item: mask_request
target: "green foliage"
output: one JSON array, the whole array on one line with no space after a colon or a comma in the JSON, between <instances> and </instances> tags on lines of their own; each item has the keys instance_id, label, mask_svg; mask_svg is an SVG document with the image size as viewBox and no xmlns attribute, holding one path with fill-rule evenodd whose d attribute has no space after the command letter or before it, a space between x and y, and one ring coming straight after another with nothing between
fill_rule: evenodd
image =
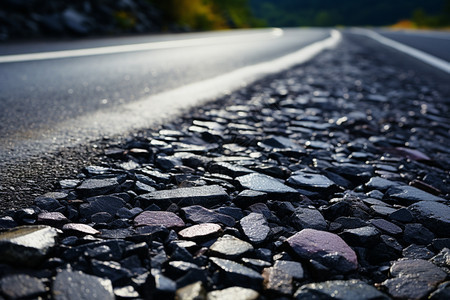
<instances>
[{"instance_id":1,"label":"green foliage","mask_svg":"<svg viewBox=\"0 0 450 300\"><path fill-rule=\"evenodd\" d=\"M369 25L380 26L393 24L402 19L406 19L410 18L414 10L421 8L428 14L436 15L440 13L444 3L448 3L450 0L250 0L251 7L255 17L266 20L268 25L280 27L287 26L320 26L343 25L354 26Z\"/></svg>"},{"instance_id":2,"label":"green foliage","mask_svg":"<svg viewBox=\"0 0 450 300\"><path fill-rule=\"evenodd\" d=\"M450 26L450 0L446 0L441 13L434 15L427 14L422 8L419 8L414 11L412 15L412 20L415 25L420 28L425 28L429 27L433 28L442 27L446 27Z\"/></svg>"},{"instance_id":3,"label":"green foliage","mask_svg":"<svg viewBox=\"0 0 450 300\"><path fill-rule=\"evenodd\" d=\"M134 16L129 12L123 11L116 11L114 15L116 21L120 28L123 29L127 30L133 28L136 24L136 20Z\"/></svg>"},{"instance_id":4,"label":"green foliage","mask_svg":"<svg viewBox=\"0 0 450 300\"><path fill-rule=\"evenodd\" d=\"M187 28L194 30L208 30L230 28L241 28L261 26L265 24L264 23L252 17L251 11L247 0L148 0L163 13L163 18L166 23L166 28L174 25Z\"/></svg>"}]
</instances>

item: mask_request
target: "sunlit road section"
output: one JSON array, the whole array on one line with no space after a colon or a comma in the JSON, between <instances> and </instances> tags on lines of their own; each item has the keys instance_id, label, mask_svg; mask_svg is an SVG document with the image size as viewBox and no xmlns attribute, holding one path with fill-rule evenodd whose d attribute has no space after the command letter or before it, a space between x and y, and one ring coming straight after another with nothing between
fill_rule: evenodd
<instances>
[{"instance_id":1,"label":"sunlit road section","mask_svg":"<svg viewBox=\"0 0 450 300\"><path fill-rule=\"evenodd\" d=\"M0 44L0 159L4 160L29 155L37 155L41 152L111 135L124 133L133 129L144 128L179 113L182 109L198 105L203 101L217 97L270 73L279 71L304 61L326 48L337 44L340 38L338 32L327 29L284 29L273 28L267 29L130 37L58 42Z\"/></svg>"}]
</instances>

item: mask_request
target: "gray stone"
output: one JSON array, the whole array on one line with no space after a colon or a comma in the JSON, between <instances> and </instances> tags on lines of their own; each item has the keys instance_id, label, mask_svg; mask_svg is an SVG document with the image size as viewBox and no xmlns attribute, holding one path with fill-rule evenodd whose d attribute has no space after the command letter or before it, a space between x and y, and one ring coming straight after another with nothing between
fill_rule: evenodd
<instances>
[{"instance_id":1,"label":"gray stone","mask_svg":"<svg viewBox=\"0 0 450 300\"><path fill-rule=\"evenodd\" d=\"M260 289L263 281L263 277L257 272L253 270L235 262L228 260L214 257L210 257L211 262L218 267L222 275L225 282L233 285L251 288Z\"/></svg>"},{"instance_id":2,"label":"gray stone","mask_svg":"<svg viewBox=\"0 0 450 300\"><path fill-rule=\"evenodd\" d=\"M446 279L447 274L429 261L418 259L403 259L395 262L390 269L390 273L393 278L386 280L381 284L386 287L390 295L395 298L410 299L420 299L426 296L441 282Z\"/></svg>"},{"instance_id":3,"label":"gray stone","mask_svg":"<svg viewBox=\"0 0 450 300\"><path fill-rule=\"evenodd\" d=\"M374 219L370 221L370 224L383 231L387 233L392 235L396 235L401 233L403 232L401 228L398 226L390 222L383 219Z\"/></svg>"},{"instance_id":4,"label":"gray stone","mask_svg":"<svg viewBox=\"0 0 450 300\"><path fill-rule=\"evenodd\" d=\"M226 226L231 227L235 225L235 220L233 217L223 214L214 211L203 207L199 205L195 205L186 207L182 208L183 213L184 212L186 220L195 223L220 223Z\"/></svg>"},{"instance_id":5,"label":"gray stone","mask_svg":"<svg viewBox=\"0 0 450 300\"><path fill-rule=\"evenodd\" d=\"M40 279L23 274L18 274L16 275L9 275L4 277L0 279L0 292L6 296L10 299L37 298L41 295L46 293L46 287Z\"/></svg>"},{"instance_id":6,"label":"gray stone","mask_svg":"<svg viewBox=\"0 0 450 300\"><path fill-rule=\"evenodd\" d=\"M36 266L41 263L52 249L57 245L55 240L58 234L56 230L52 227L39 225L40 226L21 226L0 233L0 261L17 265L26 266Z\"/></svg>"},{"instance_id":7,"label":"gray stone","mask_svg":"<svg viewBox=\"0 0 450 300\"><path fill-rule=\"evenodd\" d=\"M223 162L212 163L208 168L209 172L214 173L223 174L229 176L233 178L253 173L255 172L247 168L229 163Z\"/></svg>"},{"instance_id":8,"label":"gray stone","mask_svg":"<svg viewBox=\"0 0 450 300\"><path fill-rule=\"evenodd\" d=\"M235 178L243 188L266 193L270 196L274 197L275 196L282 196L287 198L292 197L299 195L298 191L292 188L285 185L278 180L269 176L260 174L253 173L253 174L246 175Z\"/></svg>"},{"instance_id":9,"label":"gray stone","mask_svg":"<svg viewBox=\"0 0 450 300\"><path fill-rule=\"evenodd\" d=\"M287 182L294 187L301 188L317 190L328 189L336 185L335 183L323 175L317 174L311 174L299 172L299 173L295 172L292 176L288 178Z\"/></svg>"},{"instance_id":10,"label":"gray stone","mask_svg":"<svg viewBox=\"0 0 450 300\"><path fill-rule=\"evenodd\" d=\"M262 203L266 201L267 199L267 193L257 191L249 190L245 190L241 192L240 192L233 201L238 207L246 208L247 207L253 204L258 203Z\"/></svg>"},{"instance_id":11,"label":"gray stone","mask_svg":"<svg viewBox=\"0 0 450 300\"><path fill-rule=\"evenodd\" d=\"M255 243L261 243L265 241L270 231L270 229L266 220L262 214L256 213L251 213L240 220L240 225L242 229L244 234L250 242Z\"/></svg>"},{"instance_id":12,"label":"gray stone","mask_svg":"<svg viewBox=\"0 0 450 300\"><path fill-rule=\"evenodd\" d=\"M434 234L421 224L419 223L414 223L410 224L406 224L403 236L404 241L407 243L411 244L413 243L421 245L427 245L431 243L434 238Z\"/></svg>"},{"instance_id":13,"label":"gray stone","mask_svg":"<svg viewBox=\"0 0 450 300\"><path fill-rule=\"evenodd\" d=\"M433 257L434 253L427 248L427 247L414 244L413 244L403 249L402 254L404 258L415 259L422 259L427 260Z\"/></svg>"},{"instance_id":14,"label":"gray stone","mask_svg":"<svg viewBox=\"0 0 450 300\"><path fill-rule=\"evenodd\" d=\"M35 205L43 210L52 211L54 211L63 207L63 205L61 205L59 201L53 198L46 197L40 196L42 197L37 197L34 201L34 203Z\"/></svg>"},{"instance_id":15,"label":"gray stone","mask_svg":"<svg viewBox=\"0 0 450 300\"><path fill-rule=\"evenodd\" d=\"M299 256L300 258L308 260L312 259L317 261L327 267L344 273L356 270L358 267L358 261L355 253L340 237L335 234L323 231L312 229L303 229L303 230L288 238L286 242L295 254Z\"/></svg>"},{"instance_id":16,"label":"gray stone","mask_svg":"<svg viewBox=\"0 0 450 300\"><path fill-rule=\"evenodd\" d=\"M343 231L340 235L346 242L353 246L359 246L368 247L376 244L381 233L375 228L371 226L362 227L353 229L347 229Z\"/></svg>"},{"instance_id":17,"label":"gray stone","mask_svg":"<svg viewBox=\"0 0 450 300\"><path fill-rule=\"evenodd\" d=\"M430 295L428 299L431 300L443 300L450 299L450 280L439 285L437 289L431 294Z\"/></svg>"},{"instance_id":18,"label":"gray stone","mask_svg":"<svg viewBox=\"0 0 450 300\"><path fill-rule=\"evenodd\" d=\"M53 284L52 295L55 300L72 300L85 299L100 300L115 299L112 284L110 280L86 274L79 271L75 271L63 270L57 274Z\"/></svg>"},{"instance_id":19,"label":"gray stone","mask_svg":"<svg viewBox=\"0 0 450 300\"><path fill-rule=\"evenodd\" d=\"M84 181L81 185L76 188L77 193L84 197L89 197L103 194L107 194L107 193L115 190L119 185L118 181L114 178L108 178L106 179L88 179Z\"/></svg>"},{"instance_id":20,"label":"gray stone","mask_svg":"<svg viewBox=\"0 0 450 300\"><path fill-rule=\"evenodd\" d=\"M381 177L372 177L366 185L367 188L371 189L375 189L383 192L390 188L394 186L398 186L400 184L399 183L385 179Z\"/></svg>"},{"instance_id":21,"label":"gray stone","mask_svg":"<svg viewBox=\"0 0 450 300\"><path fill-rule=\"evenodd\" d=\"M297 280L299 280L303 279L305 274L304 273L303 267L301 263L293 261L281 260L276 260L273 267L281 270L285 273Z\"/></svg>"},{"instance_id":22,"label":"gray stone","mask_svg":"<svg viewBox=\"0 0 450 300\"><path fill-rule=\"evenodd\" d=\"M214 255L225 258L230 259L234 259L243 255L254 249L252 245L233 236L226 234L224 236L219 238L209 249L212 255Z\"/></svg>"},{"instance_id":23,"label":"gray stone","mask_svg":"<svg viewBox=\"0 0 450 300\"><path fill-rule=\"evenodd\" d=\"M181 207L193 205L200 205L206 207L211 207L218 204L221 204L229 200L229 197L223 188L217 185L212 185L210 186L206 186L182 188L167 190L156 191L148 194L141 195L138 199L148 205L155 204L164 209L168 208L170 204L174 203Z\"/></svg>"},{"instance_id":24,"label":"gray stone","mask_svg":"<svg viewBox=\"0 0 450 300\"><path fill-rule=\"evenodd\" d=\"M328 281L320 283L312 283L301 286L297 291L294 296L296 300L319 299L340 299L377 300L387 300L390 298L384 294L372 286L371 286L360 280L353 279L348 281L342 280Z\"/></svg>"},{"instance_id":25,"label":"gray stone","mask_svg":"<svg viewBox=\"0 0 450 300\"><path fill-rule=\"evenodd\" d=\"M445 199L438 197L417 188L410 186L395 186L388 189L386 193L388 196L401 202L405 204L412 204L416 202L423 201L436 201L445 202Z\"/></svg>"},{"instance_id":26,"label":"gray stone","mask_svg":"<svg viewBox=\"0 0 450 300\"><path fill-rule=\"evenodd\" d=\"M298 207L290 218L292 226L298 230L309 228L320 230L327 230L327 223L323 216L317 209L313 208L308 208Z\"/></svg>"},{"instance_id":27,"label":"gray stone","mask_svg":"<svg viewBox=\"0 0 450 300\"><path fill-rule=\"evenodd\" d=\"M90 219L92 215L100 212L104 212L108 213L113 216L116 214L119 209L125 206L125 201L117 196L99 196L87 199L88 203L80 204L80 213L82 217Z\"/></svg>"},{"instance_id":28,"label":"gray stone","mask_svg":"<svg viewBox=\"0 0 450 300\"><path fill-rule=\"evenodd\" d=\"M252 289L245 288L239 287L232 287L221 290L212 291L207 294L207 300L227 300L231 299L236 300L255 300L259 298L259 293L256 291Z\"/></svg>"},{"instance_id":29,"label":"gray stone","mask_svg":"<svg viewBox=\"0 0 450 300\"><path fill-rule=\"evenodd\" d=\"M168 228L179 227L184 227L185 225L184 221L179 217L175 214L171 212L155 211L145 211L138 215L134 219L134 226L138 227L139 226L163 226Z\"/></svg>"},{"instance_id":30,"label":"gray stone","mask_svg":"<svg viewBox=\"0 0 450 300\"><path fill-rule=\"evenodd\" d=\"M447 273L449 273L450 265L450 249L446 248L444 248L436 255L431 258L430 261L436 265L442 268L447 268Z\"/></svg>"},{"instance_id":31,"label":"gray stone","mask_svg":"<svg viewBox=\"0 0 450 300\"><path fill-rule=\"evenodd\" d=\"M408 208L417 220L418 220L424 225L431 230L438 236L446 237L450 236L450 207L444 204L436 202L423 201L410 205Z\"/></svg>"}]
</instances>

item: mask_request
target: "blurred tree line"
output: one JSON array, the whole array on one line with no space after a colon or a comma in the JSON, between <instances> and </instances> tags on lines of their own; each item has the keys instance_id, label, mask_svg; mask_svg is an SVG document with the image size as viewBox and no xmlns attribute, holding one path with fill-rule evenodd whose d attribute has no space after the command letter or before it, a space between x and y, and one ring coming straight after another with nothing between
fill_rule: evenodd
<instances>
[{"instance_id":1,"label":"blurred tree line","mask_svg":"<svg viewBox=\"0 0 450 300\"><path fill-rule=\"evenodd\" d=\"M421 8L416 9L413 13L412 17L412 21L416 27L422 28L431 27L450 27L450 0L445 0L444 6L441 12L437 14L428 14Z\"/></svg>"},{"instance_id":2,"label":"blurred tree line","mask_svg":"<svg viewBox=\"0 0 450 300\"><path fill-rule=\"evenodd\" d=\"M410 19L412 15L415 22L438 26L442 26L448 24L449 12L449 0L250 0L251 7L255 17L265 20L269 26L332 26L337 25L356 26L367 25L380 26L393 24L403 19Z\"/></svg>"},{"instance_id":3,"label":"blurred tree line","mask_svg":"<svg viewBox=\"0 0 450 300\"><path fill-rule=\"evenodd\" d=\"M173 30L172 26L177 26L182 30L209 30L231 28L244 28L265 26L265 23L253 17L248 0L147 0L162 12L166 29Z\"/></svg>"}]
</instances>

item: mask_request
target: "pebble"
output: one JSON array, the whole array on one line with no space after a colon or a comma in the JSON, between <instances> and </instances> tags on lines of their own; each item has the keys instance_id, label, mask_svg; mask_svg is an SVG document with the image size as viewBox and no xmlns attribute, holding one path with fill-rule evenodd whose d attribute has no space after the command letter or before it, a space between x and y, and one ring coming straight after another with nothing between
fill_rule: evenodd
<instances>
[{"instance_id":1,"label":"pebble","mask_svg":"<svg viewBox=\"0 0 450 300\"><path fill-rule=\"evenodd\" d=\"M10 299L36 298L46 293L46 288L43 282L37 278L22 274L12 275L4 277L0 279L0 292Z\"/></svg>"},{"instance_id":2,"label":"pebble","mask_svg":"<svg viewBox=\"0 0 450 300\"><path fill-rule=\"evenodd\" d=\"M422 259L405 259L394 262L394 263L390 269L390 273L394 278L386 280L382 283L387 289L390 295L396 298L411 299L421 299L430 294L438 284L442 282L447 277L446 273L430 262Z\"/></svg>"},{"instance_id":3,"label":"pebble","mask_svg":"<svg viewBox=\"0 0 450 300\"><path fill-rule=\"evenodd\" d=\"M219 268L225 282L238 286L257 289L258 290L262 286L263 278L259 273L238 263L228 260L214 257L210 257L211 262Z\"/></svg>"},{"instance_id":4,"label":"pebble","mask_svg":"<svg viewBox=\"0 0 450 300\"><path fill-rule=\"evenodd\" d=\"M36 266L44 260L49 252L56 246L56 240L58 233L56 229L48 226L36 225L38 226L20 226L0 233L0 261L26 267L27 266L33 267Z\"/></svg>"},{"instance_id":5,"label":"pebble","mask_svg":"<svg viewBox=\"0 0 450 300\"><path fill-rule=\"evenodd\" d=\"M239 287L231 287L225 289L212 291L207 294L207 300L225 300L229 299L240 300L254 300L258 299L260 294L256 291L251 289Z\"/></svg>"},{"instance_id":6,"label":"pebble","mask_svg":"<svg viewBox=\"0 0 450 300\"><path fill-rule=\"evenodd\" d=\"M386 300L390 299L389 297L378 290L374 287L369 285L362 281L354 279L346 281L343 280L327 281L320 283L312 283L301 286L297 291L294 296L297 300L316 299L349 299L372 300Z\"/></svg>"},{"instance_id":7,"label":"pebble","mask_svg":"<svg viewBox=\"0 0 450 300\"><path fill-rule=\"evenodd\" d=\"M163 208L168 208L173 203L181 207L195 205L200 205L206 207L211 207L215 205L220 204L229 200L229 197L223 188L217 185L210 186L194 187L157 191L147 194L142 195L139 199L147 205L155 204Z\"/></svg>"},{"instance_id":8,"label":"pebble","mask_svg":"<svg viewBox=\"0 0 450 300\"><path fill-rule=\"evenodd\" d=\"M194 225L186 228L178 232L179 236L185 239L197 241L201 241L208 240L215 237L219 235L221 231L222 230L220 225L212 223L201 223L203 224Z\"/></svg>"},{"instance_id":9,"label":"pebble","mask_svg":"<svg viewBox=\"0 0 450 300\"><path fill-rule=\"evenodd\" d=\"M253 246L251 244L241 240L231 235L226 234L221 237L211 245L209 249L212 255L213 255L229 259L235 259L244 255L249 252L253 250Z\"/></svg>"},{"instance_id":10,"label":"pebble","mask_svg":"<svg viewBox=\"0 0 450 300\"><path fill-rule=\"evenodd\" d=\"M78 271L63 270L57 274L52 287L52 297L57 300L69 299L67 300L84 299L105 299L103 300L111 299L115 299L111 280L91 275Z\"/></svg>"},{"instance_id":11,"label":"pebble","mask_svg":"<svg viewBox=\"0 0 450 300\"><path fill-rule=\"evenodd\" d=\"M265 193L273 197L278 197L291 198L296 196L299 193L294 189L285 185L276 179L266 175L258 174L252 173L254 174L250 174L238 177L236 179L243 188Z\"/></svg>"},{"instance_id":12,"label":"pebble","mask_svg":"<svg viewBox=\"0 0 450 300\"><path fill-rule=\"evenodd\" d=\"M77 193L85 197L89 197L107 193L112 191L116 189L119 185L118 181L114 178L111 178L107 179L88 179L82 182L82 184L76 188Z\"/></svg>"},{"instance_id":13,"label":"pebble","mask_svg":"<svg viewBox=\"0 0 450 300\"><path fill-rule=\"evenodd\" d=\"M168 228L179 227L184 227L185 225L184 221L179 217L175 214L171 212L151 211L145 211L140 214L134 218L134 226L138 227L139 226L163 226Z\"/></svg>"},{"instance_id":14,"label":"pebble","mask_svg":"<svg viewBox=\"0 0 450 300\"><path fill-rule=\"evenodd\" d=\"M239 221L240 225L244 234L250 242L258 244L265 241L270 231L270 229L266 220L262 214L256 213L251 213Z\"/></svg>"},{"instance_id":15,"label":"pebble","mask_svg":"<svg viewBox=\"0 0 450 300\"><path fill-rule=\"evenodd\" d=\"M355 253L339 236L329 232L312 229L303 229L303 230L288 238L287 243L296 255L303 259L315 259L320 263L332 269L335 269L339 272L350 272L356 270L358 267L358 261Z\"/></svg>"}]
</instances>

